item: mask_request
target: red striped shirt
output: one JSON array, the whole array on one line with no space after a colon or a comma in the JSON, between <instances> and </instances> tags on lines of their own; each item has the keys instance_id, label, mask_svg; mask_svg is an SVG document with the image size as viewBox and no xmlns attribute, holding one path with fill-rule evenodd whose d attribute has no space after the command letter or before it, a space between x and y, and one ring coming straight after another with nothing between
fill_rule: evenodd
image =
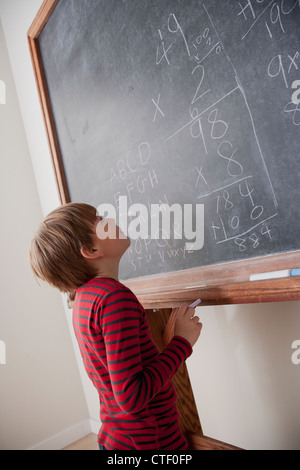
<instances>
[{"instance_id":1,"label":"red striped shirt","mask_svg":"<svg viewBox=\"0 0 300 470\"><path fill-rule=\"evenodd\" d=\"M192 352L191 346L187 340L178 336L174 337L161 354L152 339L148 322L143 308L133 293L118 281L108 278L94 278L77 290L73 310L73 326L87 373L99 393L101 426L97 441L108 449L119 450L149 450L153 449L180 450L187 450L187 444L178 423L179 416L176 405L177 394L171 380L178 369Z\"/></svg>"}]
</instances>

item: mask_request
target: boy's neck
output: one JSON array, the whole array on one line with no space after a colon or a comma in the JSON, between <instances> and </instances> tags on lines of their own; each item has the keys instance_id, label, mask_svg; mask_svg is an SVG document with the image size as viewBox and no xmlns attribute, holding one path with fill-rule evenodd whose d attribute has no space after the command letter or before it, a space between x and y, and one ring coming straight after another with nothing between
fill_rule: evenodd
<instances>
[{"instance_id":1,"label":"boy's neck","mask_svg":"<svg viewBox=\"0 0 300 470\"><path fill-rule=\"evenodd\" d=\"M99 266L96 277L106 277L114 279L118 281L119 279L119 261L115 263L111 262L111 259L109 265L107 265L102 261L101 266Z\"/></svg>"}]
</instances>

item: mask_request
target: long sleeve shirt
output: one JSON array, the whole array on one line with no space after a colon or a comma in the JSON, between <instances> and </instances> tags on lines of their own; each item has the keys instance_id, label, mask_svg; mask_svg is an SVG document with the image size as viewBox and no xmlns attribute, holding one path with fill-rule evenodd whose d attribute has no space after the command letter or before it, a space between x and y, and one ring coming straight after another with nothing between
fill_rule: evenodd
<instances>
[{"instance_id":1,"label":"long sleeve shirt","mask_svg":"<svg viewBox=\"0 0 300 470\"><path fill-rule=\"evenodd\" d=\"M188 341L176 335L161 353L153 342L144 309L133 293L121 283L111 278L96 278L77 289L73 311L73 326L86 371L98 392L100 401L100 412L101 426L97 441L109 450L149 450L153 449L176 450L187 450L187 443L182 434L178 421L179 416L176 405L177 395L171 379L182 364L192 352L192 348Z\"/></svg>"}]
</instances>

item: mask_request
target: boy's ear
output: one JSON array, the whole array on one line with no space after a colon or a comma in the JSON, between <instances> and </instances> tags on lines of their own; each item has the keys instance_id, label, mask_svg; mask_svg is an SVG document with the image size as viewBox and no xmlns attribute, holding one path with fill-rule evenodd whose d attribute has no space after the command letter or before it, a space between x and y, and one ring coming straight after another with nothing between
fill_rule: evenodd
<instances>
[{"instance_id":1,"label":"boy's ear","mask_svg":"<svg viewBox=\"0 0 300 470\"><path fill-rule=\"evenodd\" d=\"M83 257L86 259L92 260L97 259L103 256L103 255L99 248L97 247L90 247L82 246L80 249L80 251Z\"/></svg>"}]
</instances>

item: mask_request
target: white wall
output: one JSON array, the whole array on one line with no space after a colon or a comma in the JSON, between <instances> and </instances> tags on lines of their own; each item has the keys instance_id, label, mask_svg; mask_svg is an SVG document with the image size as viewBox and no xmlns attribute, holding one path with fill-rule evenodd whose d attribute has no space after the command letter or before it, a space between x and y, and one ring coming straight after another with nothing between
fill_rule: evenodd
<instances>
[{"instance_id":1,"label":"white wall","mask_svg":"<svg viewBox=\"0 0 300 470\"><path fill-rule=\"evenodd\" d=\"M44 447L55 445L53 441L49 444L48 439L62 433L60 444L69 443L68 439L82 433L89 416L63 306L60 294L47 286L39 287L30 270L28 259L28 251L33 233L42 217L42 213L18 102L2 27L0 21L0 79L6 83L6 104L0 104L0 170L1 216L0 244L1 258L0 287L1 291L0 316L0 338L6 345L6 364L0 364L0 449L25 449L33 447L46 440ZM66 437L66 429L71 430Z\"/></svg>"},{"instance_id":2,"label":"white wall","mask_svg":"<svg viewBox=\"0 0 300 470\"><path fill-rule=\"evenodd\" d=\"M203 428L206 435L249 449L262 448L276 449L285 448L300 448L300 407L299 403L300 381L300 366L291 364L291 343L300 337L299 302L288 303L199 308L198 312L204 324L203 333L193 355L187 362ZM55 181L26 39L26 33L43 0L0 0L0 12L15 80L20 106L43 214L47 213L59 204L58 194ZM70 313L64 309L75 350L80 374L88 406L89 417L98 421L98 399L83 370L70 325ZM48 302L48 296L58 304L56 313L65 326L63 307L56 293L44 288L35 292L43 312ZM24 197L24 192L33 185L23 183L20 178L16 205L18 209L23 207L38 206L37 194L32 194L30 204ZM61 355L65 344L69 345L70 339L64 327L55 343ZM55 322L48 331L57 331L58 317L52 317L53 308L46 308L46 321ZM53 409L65 400L64 391L57 390L51 405ZM32 295L28 294L22 304L22 311L31 312ZM49 437L52 431L53 417L49 416ZM26 223L28 237L34 223ZM38 351L43 351L46 346L34 343ZM15 402L7 397L9 405L13 410ZM23 381L27 388L30 382L23 375ZM41 401L45 399L46 390L42 390ZM78 406L83 406L79 395ZM38 220L39 214L35 213L33 218ZM68 346L66 355L72 355ZM0 373L6 370L0 366ZM41 430L37 426L36 435Z\"/></svg>"},{"instance_id":3,"label":"white wall","mask_svg":"<svg viewBox=\"0 0 300 470\"><path fill-rule=\"evenodd\" d=\"M0 0L0 16L2 23L18 99L30 156L42 212L43 217L60 204L50 152L33 70L27 40L27 33L42 3L42 0ZM71 323L70 311L67 309L65 299L63 299L62 308L66 319L73 344L85 397L87 398L88 414L92 421L92 428L95 433L99 425L99 410L98 397L83 368Z\"/></svg>"},{"instance_id":4,"label":"white wall","mask_svg":"<svg viewBox=\"0 0 300 470\"><path fill-rule=\"evenodd\" d=\"M206 435L246 449L300 449L300 365L293 365L291 358L294 351L291 347L293 342L300 337L300 302L210 307L197 308L197 313L203 322L202 334L194 349L194 353L188 360L188 367L203 430Z\"/></svg>"}]
</instances>

